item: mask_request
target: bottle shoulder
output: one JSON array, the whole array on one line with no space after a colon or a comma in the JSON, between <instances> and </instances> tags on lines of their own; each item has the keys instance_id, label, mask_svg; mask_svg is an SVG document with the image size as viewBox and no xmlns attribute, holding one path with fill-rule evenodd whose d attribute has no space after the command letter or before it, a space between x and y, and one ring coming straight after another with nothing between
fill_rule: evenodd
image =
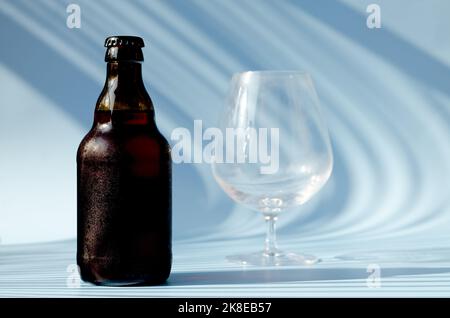
<instances>
[{"instance_id":1,"label":"bottle shoulder","mask_svg":"<svg viewBox=\"0 0 450 318\"><path fill-rule=\"evenodd\" d=\"M99 132L98 128L93 127L84 137L80 143L77 152L77 162L90 159L95 160L110 160L116 156L118 152L118 148L117 145L111 137L106 133Z\"/></svg>"},{"instance_id":2,"label":"bottle shoulder","mask_svg":"<svg viewBox=\"0 0 450 318\"><path fill-rule=\"evenodd\" d=\"M162 134L156 129L152 129L149 127L135 127L115 129L114 127L110 127L99 125L95 125L86 135L82 140L78 148L77 155L77 161L87 160L110 161L121 160L125 158L136 160L160 160L170 156L170 145Z\"/></svg>"}]
</instances>

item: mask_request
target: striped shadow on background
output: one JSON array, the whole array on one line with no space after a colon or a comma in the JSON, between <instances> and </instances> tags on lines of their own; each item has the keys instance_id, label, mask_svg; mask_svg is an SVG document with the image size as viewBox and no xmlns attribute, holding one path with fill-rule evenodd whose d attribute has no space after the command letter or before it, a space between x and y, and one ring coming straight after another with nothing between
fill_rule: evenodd
<instances>
[{"instance_id":1,"label":"striped shadow on background","mask_svg":"<svg viewBox=\"0 0 450 318\"><path fill-rule=\"evenodd\" d=\"M449 296L450 160L450 23L446 15L450 8L449 1L376 1L382 8L383 29L371 31L365 27L365 8L370 1L292 1L145 1L77 1L82 11L82 29L68 29L65 25L67 1L24 1L0 0L0 223L0 296L240 296L393 296L400 295ZM83 285L79 288L67 288L67 266L74 263L76 218L75 183L75 150L91 123L94 104L104 79L103 39L110 34L132 34L142 36L146 41L144 71L147 86L156 106L158 125L167 138L174 127L192 127L193 119L202 119L205 126L214 126L225 95L230 77L235 72L258 69L302 69L312 73L330 130L335 154L334 174L326 186L311 202L280 217L280 242L287 249L318 254L325 261L316 267L266 271L258 268L244 270L224 262L225 255L258 249L262 242L263 222L260 216L233 204L214 182L207 165L174 165L174 271L167 286L147 288L111 289ZM382 288L372 290L366 286L367 266L373 263L381 265Z\"/></svg>"}]
</instances>

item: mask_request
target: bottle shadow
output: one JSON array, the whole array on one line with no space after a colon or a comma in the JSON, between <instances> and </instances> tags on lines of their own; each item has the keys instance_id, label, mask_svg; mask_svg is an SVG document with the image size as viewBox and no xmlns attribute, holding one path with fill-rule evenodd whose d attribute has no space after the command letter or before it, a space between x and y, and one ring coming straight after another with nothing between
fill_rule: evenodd
<instances>
[{"instance_id":1,"label":"bottle shadow","mask_svg":"<svg viewBox=\"0 0 450 318\"><path fill-rule=\"evenodd\" d=\"M356 268L313 268L279 269L250 269L222 271L200 272L180 272L172 273L166 285L173 286L200 285L250 284L273 283L306 282L312 282L360 279L366 279L370 275L364 267ZM450 267L420 267L406 268L392 267L390 268L381 268L381 278L401 276L435 274L450 273Z\"/></svg>"}]
</instances>

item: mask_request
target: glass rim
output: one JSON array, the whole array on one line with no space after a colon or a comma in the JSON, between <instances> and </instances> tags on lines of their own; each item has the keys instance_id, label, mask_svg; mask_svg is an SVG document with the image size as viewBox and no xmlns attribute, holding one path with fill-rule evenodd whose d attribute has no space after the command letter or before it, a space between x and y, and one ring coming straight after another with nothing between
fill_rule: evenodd
<instances>
[{"instance_id":1,"label":"glass rim","mask_svg":"<svg viewBox=\"0 0 450 318\"><path fill-rule=\"evenodd\" d=\"M309 72L301 70L248 70L250 71L237 72L233 74L233 77L252 76L252 75L263 76L274 76L281 75L309 77L311 77L311 75Z\"/></svg>"}]
</instances>

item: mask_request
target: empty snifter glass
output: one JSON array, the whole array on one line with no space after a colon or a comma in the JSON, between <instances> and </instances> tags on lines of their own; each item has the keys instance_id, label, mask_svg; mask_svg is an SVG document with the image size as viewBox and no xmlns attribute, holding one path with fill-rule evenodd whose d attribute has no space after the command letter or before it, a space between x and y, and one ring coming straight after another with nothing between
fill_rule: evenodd
<instances>
[{"instance_id":1,"label":"empty snifter glass","mask_svg":"<svg viewBox=\"0 0 450 318\"><path fill-rule=\"evenodd\" d=\"M233 75L225 107L220 117L219 127L226 141L216 145L212 166L214 177L226 193L235 201L251 209L261 212L265 219L267 226L265 245L263 251L242 255L228 256L229 260L243 264L264 265L284 265L313 264L319 261L316 256L284 252L277 247L275 225L280 213L288 209L302 205L321 189L331 175L333 163L333 156L327 128L319 108L319 103L311 76L306 73L295 71L252 71Z\"/></svg>"}]
</instances>

